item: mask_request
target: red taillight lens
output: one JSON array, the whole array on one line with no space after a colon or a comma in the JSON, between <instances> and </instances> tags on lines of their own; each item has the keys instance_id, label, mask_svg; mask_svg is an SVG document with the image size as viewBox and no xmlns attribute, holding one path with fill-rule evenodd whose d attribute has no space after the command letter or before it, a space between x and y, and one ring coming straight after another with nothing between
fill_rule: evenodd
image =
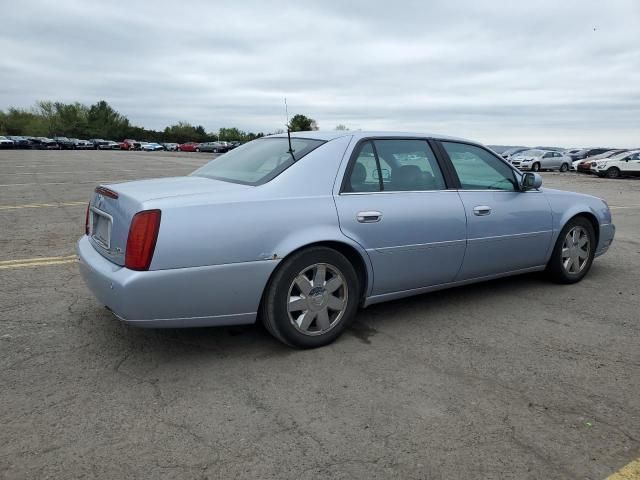
<instances>
[{"instance_id":1,"label":"red taillight lens","mask_svg":"<svg viewBox=\"0 0 640 480\"><path fill-rule=\"evenodd\" d=\"M90 214L89 216L90 208L90 202L87 206L85 224L85 234L88 235L89 235L90 231L89 222Z\"/></svg>"},{"instance_id":2,"label":"red taillight lens","mask_svg":"<svg viewBox=\"0 0 640 480\"><path fill-rule=\"evenodd\" d=\"M152 259L158 235L161 217L161 210L147 210L138 213L133 217L128 236L125 257L125 266L130 269L135 270L148 270Z\"/></svg>"}]
</instances>

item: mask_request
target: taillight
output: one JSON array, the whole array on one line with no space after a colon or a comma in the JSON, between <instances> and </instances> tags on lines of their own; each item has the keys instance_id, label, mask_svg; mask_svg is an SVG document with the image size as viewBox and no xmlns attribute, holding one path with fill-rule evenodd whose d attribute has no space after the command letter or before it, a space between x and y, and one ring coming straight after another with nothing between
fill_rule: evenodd
<instances>
[{"instance_id":1,"label":"taillight","mask_svg":"<svg viewBox=\"0 0 640 480\"><path fill-rule=\"evenodd\" d=\"M138 213L134 216L130 227L127 241L125 257L125 266L130 269L135 270L148 270L152 259L158 235L161 217L161 210L147 210Z\"/></svg>"},{"instance_id":2,"label":"taillight","mask_svg":"<svg viewBox=\"0 0 640 480\"><path fill-rule=\"evenodd\" d=\"M88 235L89 235L90 231L89 222L90 214L89 216L90 208L90 201L89 204L87 206L85 224L85 234Z\"/></svg>"}]
</instances>

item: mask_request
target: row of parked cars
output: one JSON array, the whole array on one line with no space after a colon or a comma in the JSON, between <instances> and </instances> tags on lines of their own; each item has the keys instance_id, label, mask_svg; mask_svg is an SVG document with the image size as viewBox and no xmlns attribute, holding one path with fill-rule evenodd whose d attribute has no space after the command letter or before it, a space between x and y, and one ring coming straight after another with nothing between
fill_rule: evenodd
<instances>
[{"instance_id":1,"label":"row of parked cars","mask_svg":"<svg viewBox=\"0 0 640 480\"><path fill-rule=\"evenodd\" d=\"M182 144L174 143L164 143L137 141L132 139L126 139L121 142L101 139L94 139L84 140L75 138L61 137L48 138L44 137L9 136L0 136L0 148L37 149L74 149L81 150L86 149L109 150L170 151L225 153L234 148L241 142L227 142L223 141L211 142L187 142Z\"/></svg>"},{"instance_id":2,"label":"row of parked cars","mask_svg":"<svg viewBox=\"0 0 640 480\"><path fill-rule=\"evenodd\" d=\"M504 151L501 156L520 170L540 171L545 170L557 170L563 172L571 170L580 172L596 174L601 177L616 178L623 176L640 176L640 149L615 149L605 148L571 149L567 150L551 148L538 148L518 147Z\"/></svg>"}]
</instances>

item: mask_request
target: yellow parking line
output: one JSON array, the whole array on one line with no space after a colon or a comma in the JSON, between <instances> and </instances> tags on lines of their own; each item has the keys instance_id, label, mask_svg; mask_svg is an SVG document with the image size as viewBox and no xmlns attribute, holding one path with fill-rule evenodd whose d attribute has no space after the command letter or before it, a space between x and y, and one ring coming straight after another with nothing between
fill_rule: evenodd
<instances>
[{"instance_id":1,"label":"yellow parking line","mask_svg":"<svg viewBox=\"0 0 640 480\"><path fill-rule=\"evenodd\" d=\"M77 255L68 255L70 256L48 257L41 257L29 259L24 259L0 261L0 270L5 269L24 268L29 267L64 264L72 263L77 261Z\"/></svg>"},{"instance_id":2,"label":"yellow parking line","mask_svg":"<svg viewBox=\"0 0 640 480\"><path fill-rule=\"evenodd\" d=\"M70 202L48 203L34 204L12 205L0 206L0 211L5 210L10 210L30 208L40 208L55 207L74 206L78 206L82 205L86 206L88 202L84 201L74 201Z\"/></svg>"},{"instance_id":3,"label":"yellow parking line","mask_svg":"<svg viewBox=\"0 0 640 480\"><path fill-rule=\"evenodd\" d=\"M8 260L0 261L0 266L5 265L20 263L25 263L46 261L59 260L66 260L75 259L78 257L75 255L66 255L68 256L44 257L39 257L28 259L24 259Z\"/></svg>"},{"instance_id":4,"label":"yellow parking line","mask_svg":"<svg viewBox=\"0 0 640 480\"><path fill-rule=\"evenodd\" d=\"M606 480L640 480L640 458L633 461L610 476Z\"/></svg>"}]
</instances>

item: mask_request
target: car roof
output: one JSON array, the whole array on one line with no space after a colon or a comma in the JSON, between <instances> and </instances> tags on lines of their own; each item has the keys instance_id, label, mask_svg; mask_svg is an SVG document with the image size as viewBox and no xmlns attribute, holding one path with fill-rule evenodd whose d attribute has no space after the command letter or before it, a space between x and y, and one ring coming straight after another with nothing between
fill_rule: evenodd
<instances>
[{"instance_id":1,"label":"car roof","mask_svg":"<svg viewBox=\"0 0 640 480\"><path fill-rule=\"evenodd\" d=\"M346 136L352 136L358 139L372 137L396 137L400 138L409 137L420 137L447 140L451 140L460 141L468 143L479 144L478 142L457 137L439 134L410 132L405 132L383 131L342 130L338 131L301 131L291 132L292 138L305 138L322 140L327 141ZM263 138L269 138L286 137L287 133L281 133L267 136Z\"/></svg>"}]
</instances>

